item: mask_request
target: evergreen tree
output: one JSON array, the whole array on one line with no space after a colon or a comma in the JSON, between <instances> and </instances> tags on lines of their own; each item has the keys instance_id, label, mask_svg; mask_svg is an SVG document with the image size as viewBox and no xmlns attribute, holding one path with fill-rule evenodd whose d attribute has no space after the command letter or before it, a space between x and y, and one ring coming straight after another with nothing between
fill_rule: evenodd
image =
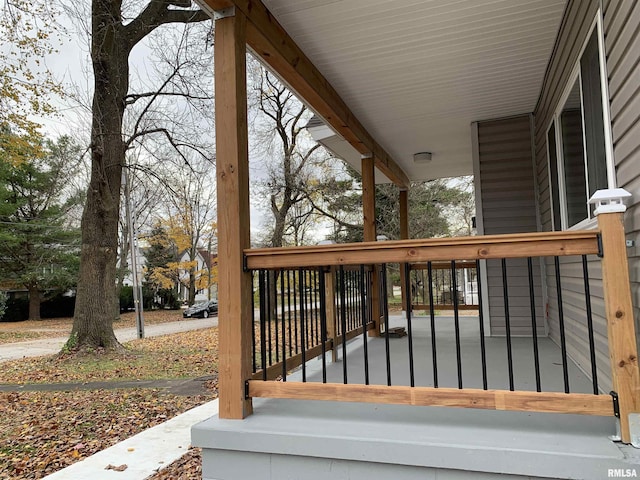
<instances>
[{"instance_id":1,"label":"evergreen tree","mask_svg":"<svg viewBox=\"0 0 640 480\"><path fill-rule=\"evenodd\" d=\"M172 278L170 264L177 262L177 248L174 242L170 238L166 227L160 222L156 222L151 231L147 239L148 247L145 252L146 262L146 269L144 279L145 287L153 292L155 298L159 297L160 306L174 308L178 302L176 287L176 283L178 279L178 271L175 272L175 279Z\"/></svg>"},{"instance_id":2,"label":"evergreen tree","mask_svg":"<svg viewBox=\"0 0 640 480\"><path fill-rule=\"evenodd\" d=\"M56 142L43 142L41 138L14 135L6 128L0 131L0 274L2 279L27 289L29 293L29 319L35 320L40 319L40 304L44 293L64 291L75 284L78 269L79 231L66 223L68 211L77 206L80 198L67 189L72 158L79 153L68 137L63 137Z\"/></svg>"}]
</instances>

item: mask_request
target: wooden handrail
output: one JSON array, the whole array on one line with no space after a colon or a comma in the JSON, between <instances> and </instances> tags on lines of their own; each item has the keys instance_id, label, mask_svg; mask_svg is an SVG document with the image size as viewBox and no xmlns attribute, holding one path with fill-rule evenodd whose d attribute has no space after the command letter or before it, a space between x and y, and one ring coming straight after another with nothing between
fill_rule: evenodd
<instances>
[{"instance_id":1,"label":"wooden handrail","mask_svg":"<svg viewBox=\"0 0 640 480\"><path fill-rule=\"evenodd\" d=\"M598 230L583 231L547 232L413 240L398 240L379 242L367 242L299 247L248 249L244 250L247 269L268 269L380 263L392 263L440 261L456 259L474 260L479 259L579 255L599 253Z\"/></svg>"}]
</instances>

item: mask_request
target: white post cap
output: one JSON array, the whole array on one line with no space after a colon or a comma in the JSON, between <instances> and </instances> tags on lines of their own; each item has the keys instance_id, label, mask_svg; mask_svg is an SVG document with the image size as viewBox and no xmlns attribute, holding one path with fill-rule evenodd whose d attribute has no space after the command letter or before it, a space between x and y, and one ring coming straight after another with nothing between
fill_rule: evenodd
<instances>
[{"instance_id":1,"label":"white post cap","mask_svg":"<svg viewBox=\"0 0 640 480\"><path fill-rule=\"evenodd\" d=\"M594 213L596 216L602 213L607 213L626 212L626 207L624 201L633 195L620 187L615 189L605 189L596 191L589 200L588 203L596 206Z\"/></svg>"}]
</instances>

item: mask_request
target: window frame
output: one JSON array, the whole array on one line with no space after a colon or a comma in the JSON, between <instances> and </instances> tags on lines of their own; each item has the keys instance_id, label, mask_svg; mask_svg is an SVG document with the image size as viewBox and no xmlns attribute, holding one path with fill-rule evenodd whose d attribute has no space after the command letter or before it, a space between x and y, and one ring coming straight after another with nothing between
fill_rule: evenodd
<instances>
[{"instance_id":1,"label":"window frame","mask_svg":"<svg viewBox=\"0 0 640 480\"><path fill-rule=\"evenodd\" d=\"M550 210L552 230L568 230L593 228L597 222L588 208L587 218L573 225L568 225L568 214L566 192L566 180L564 168L564 156L562 140L562 128L560 116L576 82L579 87L582 130L583 159L585 170L585 185L588 196L589 188L589 165L587 157L587 151L584 102L581 63L586 47L595 31L597 38L603 122L604 147L607 178L607 188L616 188L616 178L610 116L610 111L607 73L601 10L599 9L581 46L580 51L565 85L550 122L545 131L545 140L547 152L547 162ZM551 163L550 147L548 139L550 131L555 127L556 168L558 183L554 187ZM560 225L556 225L553 191L557 186L560 217ZM589 198L585 198L586 204Z\"/></svg>"}]
</instances>

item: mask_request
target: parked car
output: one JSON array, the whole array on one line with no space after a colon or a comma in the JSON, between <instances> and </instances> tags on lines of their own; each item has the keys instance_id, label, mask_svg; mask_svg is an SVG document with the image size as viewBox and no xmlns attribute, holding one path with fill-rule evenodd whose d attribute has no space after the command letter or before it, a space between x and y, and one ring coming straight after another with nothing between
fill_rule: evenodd
<instances>
[{"instance_id":1,"label":"parked car","mask_svg":"<svg viewBox=\"0 0 640 480\"><path fill-rule=\"evenodd\" d=\"M208 301L200 302L184 310L183 315L184 318L190 318L194 317L207 318L212 314L218 314L218 305L217 300Z\"/></svg>"}]
</instances>

